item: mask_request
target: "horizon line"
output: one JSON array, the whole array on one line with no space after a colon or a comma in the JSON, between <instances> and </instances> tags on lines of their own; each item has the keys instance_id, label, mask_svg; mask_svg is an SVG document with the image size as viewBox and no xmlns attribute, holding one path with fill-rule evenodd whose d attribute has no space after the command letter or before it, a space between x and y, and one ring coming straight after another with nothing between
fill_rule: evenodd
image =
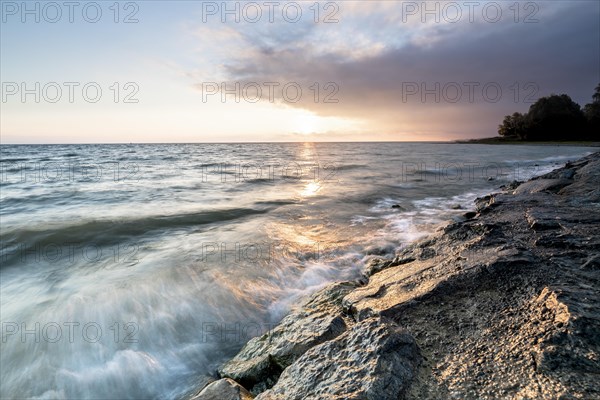
<instances>
[{"instance_id":1,"label":"horizon line","mask_svg":"<svg viewBox=\"0 0 600 400\"><path fill-rule=\"evenodd\" d=\"M247 141L215 142L86 142L44 143L4 143L0 142L0 146L9 145L141 145L174 144L280 144L303 143L438 143L442 144L453 143L464 140L475 140L488 139L486 138L477 138L473 139L457 139L445 141L441 140L435 141L422 140L424 141L403 141L399 140L395 141L378 141L374 140L358 141Z\"/></svg>"}]
</instances>

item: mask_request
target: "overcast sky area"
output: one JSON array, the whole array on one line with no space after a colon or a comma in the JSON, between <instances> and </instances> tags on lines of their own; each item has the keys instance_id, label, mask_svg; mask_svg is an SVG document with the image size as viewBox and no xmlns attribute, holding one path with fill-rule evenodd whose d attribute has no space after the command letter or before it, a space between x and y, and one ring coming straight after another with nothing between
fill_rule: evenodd
<instances>
[{"instance_id":1,"label":"overcast sky area","mask_svg":"<svg viewBox=\"0 0 600 400\"><path fill-rule=\"evenodd\" d=\"M582 106L590 101L594 89L600 81L600 1L346 1L333 2L212 2L190 1L79 2L67 7L64 2L2 1L0 72L2 84L1 143L214 142L290 141L411 141L448 140L494 136L504 115L517 111L525 112L538 97L566 93Z\"/></svg>"}]
</instances>

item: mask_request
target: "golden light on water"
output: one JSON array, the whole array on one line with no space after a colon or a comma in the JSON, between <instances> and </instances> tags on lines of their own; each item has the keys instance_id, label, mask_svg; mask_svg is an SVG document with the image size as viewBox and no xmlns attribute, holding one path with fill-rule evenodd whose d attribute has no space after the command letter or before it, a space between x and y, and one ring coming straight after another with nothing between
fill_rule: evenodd
<instances>
[{"instance_id":1,"label":"golden light on water","mask_svg":"<svg viewBox=\"0 0 600 400\"><path fill-rule=\"evenodd\" d=\"M303 160L307 162L312 166L308 168L319 167L319 156L314 143L310 142L304 142L299 155L299 157ZM322 186L321 184L314 180L310 180L305 182L303 187L300 192L300 196L304 198L314 196L321 190Z\"/></svg>"},{"instance_id":2,"label":"golden light on water","mask_svg":"<svg viewBox=\"0 0 600 400\"><path fill-rule=\"evenodd\" d=\"M302 197L310 197L316 195L322 187L319 183L315 182L308 182L300 193Z\"/></svg>"}]
</instances>

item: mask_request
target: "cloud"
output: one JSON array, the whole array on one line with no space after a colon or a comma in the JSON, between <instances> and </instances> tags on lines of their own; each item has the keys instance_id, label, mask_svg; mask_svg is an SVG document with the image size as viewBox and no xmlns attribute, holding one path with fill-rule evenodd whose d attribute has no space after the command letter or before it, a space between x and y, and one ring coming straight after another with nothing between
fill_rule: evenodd
<instances>
[{"instance_id":1,"label":"cloud","mask_svg":"<svg viewBox=\"0 0 600 400\"><path fill-rule=\"evenodd\" d=\"M230 84L258 82L298 83L304 92L300 100L288 105L309 110L321 116L364 119L371 122L372 129L385 133L398 133L398 140L407 137L473 137L493 135L503 115L528 109L529 101L551 93L569 93L576 101L587 102L600 78L600 4L596 2L540 2L534 16L538 23L524 23L523 19L533 10L519 9L518 22L508 3L502 3L503 18L494 24L475 13L471 23L465 14L457 24L442 15L438 24L431 15L424 23L420 14L407 14L406 2L340 2L340 22L336 24L316 24L305 20L295 24L216 25L209 28L224 40L213 44L228 51L219 58L220 76ZM326 103L325 96L333 93L337 103ZM278 101L286 101L281 91L275 91ZM319 96L315 102L315 83L319 83ZM326 88L328 81L337 86ZM448 2L439 4L440 11Z\"/></svg>"}]
</instances>

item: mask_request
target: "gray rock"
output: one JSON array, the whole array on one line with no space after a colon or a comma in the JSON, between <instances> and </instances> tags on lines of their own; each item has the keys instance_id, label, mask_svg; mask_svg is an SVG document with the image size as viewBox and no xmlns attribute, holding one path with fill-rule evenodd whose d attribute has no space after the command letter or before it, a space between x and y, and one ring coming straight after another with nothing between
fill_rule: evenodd
<instances>
[{"instance_id":1,"label":"gray rock","mask_svg":"<svg viewBox=\"0 0 600 400\"><path fill-rule=\"evenodd\" d=\"M559 178L557 179L538 179L527 182L522 184L515 189L514 194L527 194L540 192L544 191L557 192L564 187L572 183L572 180Z\"/></svg>"},{"instance_id":2,"label":"gray rock","mask_svg":"<svg viewBox=\"0 0 600 400\"><path fill-rule=\"evenodd\" d=\"M581 266L581 269L586 270L600 270L600 254L597 254L590 256L586 262Z\"/></svg>"},{"instance_id":3,"label":"gray rock","mask_svg":"<svg viewBox=\"0 0 600 400\"><path fill-rule=\"evenodd\" d=\"M477 212L486 212L490 210L490 208L491 208L497 205L497 202L496 195L492 194L491 195L487 195L481 198L477 198L475 201L476 209Z\"/></svg>"},{"instance_id":4,"label":"gray rock","mask_svg":"<svg viewBox=\"0 0 600 400\"><path fill-rule=\"evenodd\" d=\"M246 389L233 380L225 378L226 379L221 379L211 383L207 386L198 394L190 400L250 400L254 398Z\"/></svg>"},{"instance_id":5,"label":"gray rock","mask_svg":"<svg viewBox=\"0 0 600 400\"><path fill-rule=\"evenodd\" d=\"M476 217L478 213L470 211L472 212L468 212L464 214L464 217L467 219L472 219Z\"/></svg>"},{"instance_id":6,"label":"gray rock","mask_svg":"<svg viewBox=\"0 0 600 400\"><path fill-rule=\"evenodd\" d=\"M388 267L393 263L391 262L393 261L380 259L378 258L379 259L374 259L369 262L368 264L365 272L367 276L369 276L382 270Z\"/></svg>"},{"instance_id":7,"label":"gray rock","mask_svg":"<svg viewBox=\"0 0 600 400\"><path fill-rule=\"evenodd\" d=\"M341 305L341 300L349 291L357 286L355 283L335 283L314 294L301 308L285 317L274 329L259 337L251 339L235 357L220 368L219 372L222 377L229 377L240 383L255 393L270 387L275 383L280 373L309 349L316 345L335 338L346 330L346 324L344 320Z\"/></svg>"},{"instance_id":8,"label":"gray rock","mask_svg":"<svg viewBox=\"0 0 600 400\"><path fill-rule=\"evenodd\" d=\"M561 227L556 217L550 213L542 211L536 210L527 210L526 217L530 228L536 231L558 229Z\"/></svg>"},{"instance_id":9,"label":"gray rock","mask_svg":"<svg viewBox=\"0 0 600 400\"><path fill-rule=\"evenodd\" d=\"M381 318L377 317L363 321L336 339L317 346L310 350L284 371L276 385L271 389L257 396L257 400L265 400L356 399L375 400L398 399L407 391L420 363L421 359L418 348L412 336L402 330L396 325Z\"/></svg>"},{"instance_id":10,"label":"gray rock","mask_svg":"<svg viewBox=\"0 0 600 400\"><path fill-rule=\"evenodd\" d=\"M370 255L374 255L383 256L387 254L393 253L394 249L394 247L390 246L384 247L376 246L372 246L374 247L370 247L365 250L365 254Z\"/></svg>"},{"instance_id":11,"label":"gray rock","mask_svg":"<svg viewBox=\"0 0 600 400\"><path fill-rule=\"evenodd\" d=\"M521 181L513 180L513 181L505 185L501 186L504 190L510 191L514 190L520 186L523 182Z\"/></svg>"},{"instance_id":12,"label":"gray rock","mask_svg":"<svg viewBox=\"0 0 600 400\"><path fill-rule=\"evenodd\" d=\"M380 259L380 258L371 260L365 269L365 273L367 277L368 277L388 268L405 264L415 261L417 256L416 254L413 254L413 247L404 250L401 254L396 256L394 259L390 260Z\"/></svg>"},{"instance_id":13,"label":"gray rock","mask_svg":"<svg viewBox=\"0 0 600 400\"><path fill-rule=\"evenodd\" d=\"M437 254L435 249L431 247L425 247L420 249L420 252L418 258L420 260L427 260L432 258L436 256Z\"/></svg>"},{"instance_id":14,"label":"gray rock","mask_svg":"<svg viewBox=\"0 0 600 400\"><path fill-rule=\"evenodd\" d=\"M580 167L572 184L560 190L558 194L567 197L568 201L577 206L590 204L588 203L596 204L600 203L600 168L598 168L598 162L590 162ZM581 160L578 164L584 163Z\"/></svg>"},{"instance_id":15,"label":"gray rock","mask_svg":"<svg viewBox=\"0 0 600 400\"><path fill-rule=\"evenodd\" d=\"M563 179L573 179L576 173L577 172L573 169L564 169L559 175L560 178Z\"/></svg>"}]
</instances>

